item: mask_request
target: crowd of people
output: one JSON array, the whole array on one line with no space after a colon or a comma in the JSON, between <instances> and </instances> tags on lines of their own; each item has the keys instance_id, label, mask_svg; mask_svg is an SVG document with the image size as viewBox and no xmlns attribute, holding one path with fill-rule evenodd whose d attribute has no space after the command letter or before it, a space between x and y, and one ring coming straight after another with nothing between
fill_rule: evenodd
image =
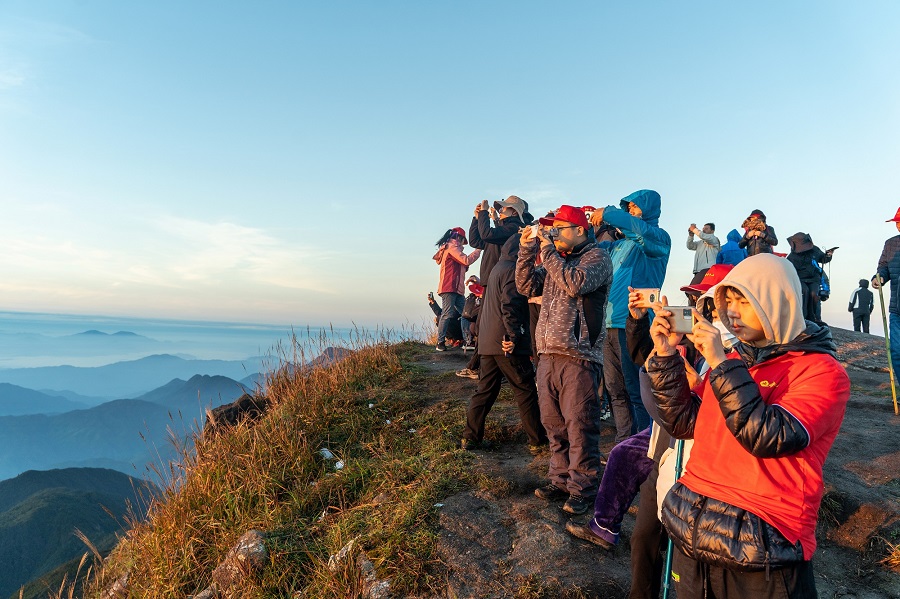
<instances>
[{"instance_id":1,"label":"crowd of people","mask_svg":"<svg viewBox=\"0 0 900 599\"><path fill-rule=\"evenodd\" d=\"M565 526L572 535L608 551L617 544L623 516L640 490L637 524L631 539L632 597L658 597L662 586L674 585L679 597L815 597L811 560L816 547L815 526L823 489L822 467L840 426L849 395L849 379L838 361L830 330L820 319L827 283L823 268L837 248L821 251L806 232L790 236L790 253L777 255L778 236L761 210L753 210L738 230L731 230L722 246L713 222L689 226L686 248L693 252L693 277L681 287L688 304L674 308L660 292L673 248L669 234L658 225L663 203L657 191L641 190L624 197L618 204L599 208L564 205L536 220L520 197L476 205L469 229L453 228L441 236L434 259L440 266L440 308L432 298L438 326L436 352L458 345L475 351L460 375L479 381L469 401L460 446L464 451L488 448L484 424L505 380L512 390L531 453L548 456L547 481L534 494L573 516ZM887 245L872 286L900 278L900 234ZM873 297L863 279L848 308L867 332ZM615 425L615 445L606 460L600 450L601 403L607 403ZM900 331L900 299L892 286L891 328ZM673 566L663 574L667 543ZM466 272L480 256L478 276ZM453 331L453 318L463 323Z\"/></svg>"}]
</instances>

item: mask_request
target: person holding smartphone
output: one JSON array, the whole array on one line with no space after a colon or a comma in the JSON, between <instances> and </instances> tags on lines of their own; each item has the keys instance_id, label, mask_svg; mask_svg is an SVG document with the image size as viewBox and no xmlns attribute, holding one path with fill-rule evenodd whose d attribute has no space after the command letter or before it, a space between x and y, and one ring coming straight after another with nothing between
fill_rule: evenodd
<instances>
[{"instance_id":1,"label":"person holding smartphone","mask_svg":"<svg viewBox=\"0 0 900 599\"><path fill-rule=\"evenodd\" d=\"M693 394L681 359L671 341L667 309L658 310L650 329L655 351L645 366L663 426L676 439L694 439L688 470L666 495L662 505L662 522L676 547L671 574L679 599L712 596L722 599L742 597L816 597L811 559L816 549L815 529L824 488L823 464L839 430L850 394L850 378L836 358L836 347L829 329L802 319L800 281L790 262L769 253L748 257L727 274L715 290L714 303L722 325L751 350L729 359L723 346L721 332L699 313L689 338L710 367L697 394Z\"/></svg>"}]
</instances>

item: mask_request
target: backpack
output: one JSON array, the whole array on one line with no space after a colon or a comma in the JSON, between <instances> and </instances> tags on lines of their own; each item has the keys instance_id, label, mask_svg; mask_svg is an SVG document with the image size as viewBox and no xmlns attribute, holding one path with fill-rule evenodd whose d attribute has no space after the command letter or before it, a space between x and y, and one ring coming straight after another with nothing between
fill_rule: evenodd
<instances>
[{"instance_id":1,"label":"backpack","mask_svg":"<svg viewBox=\"0 0 900 599\"><path fill-rule=\"evenodd\" d=\"M481 309L482 298L478 297L474 293L470 293L466 299L462 313L462 317L472 322L476 321Z\"/></svg>"}]
</instances>

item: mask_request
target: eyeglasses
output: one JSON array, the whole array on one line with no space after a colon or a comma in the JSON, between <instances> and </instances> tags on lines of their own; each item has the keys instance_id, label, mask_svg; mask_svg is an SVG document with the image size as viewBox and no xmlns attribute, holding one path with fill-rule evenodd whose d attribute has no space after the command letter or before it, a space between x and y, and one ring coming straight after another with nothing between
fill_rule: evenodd
<instances>
[{"instance_id":1,"label":"eyeglasses","mask_svg":"<svg viewBox=\"0 0 900 599\"><path fill-rule=\"evenodd\" d=\"M558 237L560 234L560 230L563 229L574 228L580 225L570 225L568 226L558 226L550 227L547 232L549 237Z\"/></svg>"}]
</instances>

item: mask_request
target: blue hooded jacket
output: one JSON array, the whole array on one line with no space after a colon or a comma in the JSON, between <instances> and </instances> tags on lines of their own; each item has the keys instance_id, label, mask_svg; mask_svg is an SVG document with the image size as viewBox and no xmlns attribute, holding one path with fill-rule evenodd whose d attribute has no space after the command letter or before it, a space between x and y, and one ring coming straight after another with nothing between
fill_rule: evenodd
<instances>
[{"instance_id":1,"label":"blue hooded jacket","mask_svg":"<svg viewBox=\"0 0 900 599\"><path fill-rule=\"evenodd\" d=\"M624 328L628 312L628 287L641 288L657 288L662 287L671 248L671 240L669 234L657 225L661 212L661 197L656 191L642 190L631 194L620 201L621 208L609 206L604 209L602 221L619 229L625 236L622 240L601 242L599 246L609 251L613 266L613 279L609 294L606 313L606 328ZM643 212L640 218L632 216L626 211L629 203L635 203Z\"/></svg>"},{"instance_id":2,"label":"blue hooded jacket","mask_svg":"<svg viewBox=\"0 0 900 599\"><path fill-rule=\"evenodd\" d=\"M727 242L721 248L716 261L717 264L727 264L736 265L747 257L747 249L739 247L739 243L742 238L741 233L736 229L732 229L727 236Z\"/></svg>"}]
</instances>

